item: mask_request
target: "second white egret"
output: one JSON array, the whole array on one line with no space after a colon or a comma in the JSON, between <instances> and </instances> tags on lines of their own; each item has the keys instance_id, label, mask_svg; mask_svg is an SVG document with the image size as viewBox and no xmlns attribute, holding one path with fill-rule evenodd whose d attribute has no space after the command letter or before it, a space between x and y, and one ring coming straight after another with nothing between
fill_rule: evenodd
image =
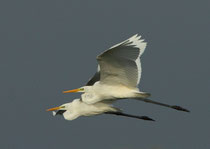
<instances>
[{"instance_id":1,"label":"second white egret","mask_svg":"<svg viewBox=\"0 0 210 149\"><path fill-rule=\"evenodd\" d=\"M127 114L122 112L120 109L116 108L109 104L101 102L98 102L94 104L87 104L83 102L79 99L76 99L72 101L72 102L61 105L61 106L48 109L47 111L53 111L53 115L63 115L66 120L73 120L81 116L90 116L102 114L111 114L120 116L124 116L134 118L145 120L154 121L154 120L146 116L139 116Z\"/></svg>"}]
</instances>

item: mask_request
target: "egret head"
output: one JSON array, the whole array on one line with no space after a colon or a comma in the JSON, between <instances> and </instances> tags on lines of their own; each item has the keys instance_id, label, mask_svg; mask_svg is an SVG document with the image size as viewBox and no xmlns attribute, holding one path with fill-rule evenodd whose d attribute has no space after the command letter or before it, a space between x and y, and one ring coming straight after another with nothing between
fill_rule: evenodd
<instances>
[{"instance_id":1,"label":"egret head","mask_svg":"<svg viewBox=\"0 0 210 149\"><path fill-rule=\"evenodd\" d=\"M91 86L83 86L83 87L76 89L71 90L63 91L63 93L69 93L82 92L86 92L90 90Z\"/></svg>"},{"instance_id":2,"label":"egret head","mask_svg":"<svg viewBox=\"0 0 210 149\"><path fill-rule=\"evenodd\" d=\"M64 111L64 112L70 109L70 103L65 103L67 104L64 104L60 106L48 109L45 111Z\"/></svg>"},{"instance_id":3,"label":"egret head","mask_svg":"<svg viewBox=\"0 0 210 149\"><path fill-rule=\"evenodd\" d=\"M68 103L61 105L61 106L48 109L45 111L52 111L54 116L59 115L63 115L63 117L67 120L71 120L75 119L80 115L76 115L73 111L75 110L73 105L72 104L74 103L70 102L72 103Z\"/></svg>"}]
</instances>

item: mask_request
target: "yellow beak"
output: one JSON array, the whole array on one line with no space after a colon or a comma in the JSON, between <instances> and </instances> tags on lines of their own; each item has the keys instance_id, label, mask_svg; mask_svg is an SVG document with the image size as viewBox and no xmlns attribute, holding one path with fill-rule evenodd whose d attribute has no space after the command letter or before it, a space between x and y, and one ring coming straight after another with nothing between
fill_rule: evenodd
<instances>
[{"instance_id":1,"label":"yellow beak","mask_svg":"<svg viewBox=\"0 0 210 149\"><path fill-rule=\"evenodd\" d=\"M79 89L75 89L71 90L63 91L63 93L68 93L79 92L81 90Z\"/></svg>"},{"instance_id":2,"label":"yellow beak","mask_svg":"<svg viewBox=\"0 0 210 149\"><path fill-rule=\"evenodd\" d=\"M53 111L61 109L61 107L56 107L48 109L45 111Z\"/></svg>"}]
</instances>

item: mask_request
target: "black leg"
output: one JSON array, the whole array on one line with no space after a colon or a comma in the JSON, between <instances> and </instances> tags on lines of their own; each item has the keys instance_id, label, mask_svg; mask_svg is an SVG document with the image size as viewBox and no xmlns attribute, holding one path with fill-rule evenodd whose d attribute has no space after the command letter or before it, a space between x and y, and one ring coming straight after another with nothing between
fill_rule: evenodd
<instances>
[{"instance_id":1,"label":"black leg","mask_svg":"<svg viewBox=\"0 0 210 149\"><path fill-rule=\"evenodd\" d=\"M136 100L140 100L145 102L154 104L166 107L181 111L187 112L191 112L190 111L186 109L176 105L170 105L158 102L148 99L139 98Z\"/></svg>"},{"instance_id":2,"label":"black leg","mask_svg":"<svg viewBox=\"0 0 210 149\"><path fill-rule=\"evenodd\" d=\"M156 121L146 116L138 116L124 113L120 112L107 112L104 114L111 114L119 116L122 116L134 118L145 120L152 121Z\"/></svg>"}]
</instances>

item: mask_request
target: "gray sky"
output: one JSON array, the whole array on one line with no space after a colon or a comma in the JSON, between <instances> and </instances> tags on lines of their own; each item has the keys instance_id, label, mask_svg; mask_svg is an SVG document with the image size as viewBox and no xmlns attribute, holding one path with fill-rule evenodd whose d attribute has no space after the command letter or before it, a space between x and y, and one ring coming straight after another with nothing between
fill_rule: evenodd
<instances>
[{"instance_id":1,"label":"gray sky","mask_svg":"<svg viewBox=\"0 0 210 149\"><path fill-rule=\"evenodd\" d=\"M210 57L209 41L210 37L210 1L181 0L171 1L141 1L137 0L129 1L102 1L94 0L90 1L72 0L67 1L59 0L41 0L31 1L15 0L11 1L1 0L0 5L0 90L1 107L0 148L17 149L28 148L32 149L43 148L56 149L60 148L119 149L175 149L181 148L188 149L210 149L210 108L210 97L209 93L210 85ZM113 45L137 33L141 35L149 43L142 57L143 72L140 87L142 91L150 92L153 100L182 106L190 109L192 113L185 113L133 100L121 101L115 104L129 114L147 115L157 120L155 123L120 117L104 115L89 117L82 117L73 121L66 121L61 117L53 117L50 113L44 112L47 108L69 102L73 99L79 97L79 94L72 94L64 95L60 92L65 89L72 89L82 86L95 73L97 64L94 57Z\"/></svg>"}]
</instances>

